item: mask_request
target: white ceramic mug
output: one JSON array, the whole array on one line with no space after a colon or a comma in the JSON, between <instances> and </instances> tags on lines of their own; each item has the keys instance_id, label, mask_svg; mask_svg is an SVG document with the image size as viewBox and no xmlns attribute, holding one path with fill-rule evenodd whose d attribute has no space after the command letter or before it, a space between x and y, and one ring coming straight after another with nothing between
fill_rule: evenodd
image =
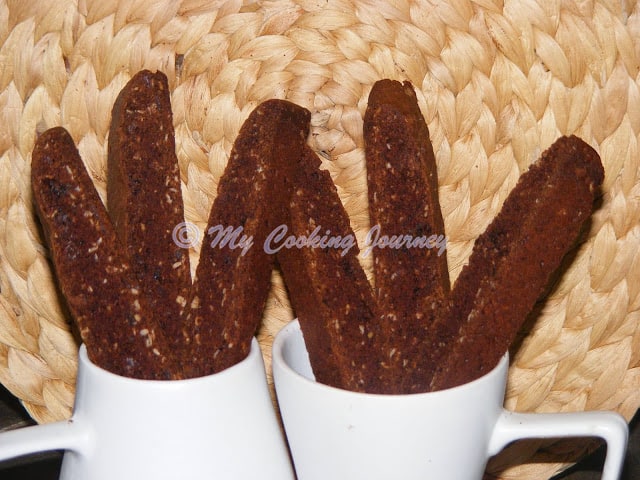
<instances>
[{"instance_id":1,"label":"white ceramic mug","mask_svg":"<svg viewBox=\"0 0 640 480\"><path fill-rule=\"evenodd\" d=\"M488 459L514 440L525 438L580 437L600 436L607 442L607 455L602 478L606 480L618 479L623 466L629 428L623 417L613 412L596 412L533 414L514 413L503 409L506 380L508 371L508 355L504 356L496 368L481 378L459 387L431 393L404 395L384 395L356 393L335 388L315 382L298 322L294 321L280 331L274 342L272 364L277 397L298 480L385 480L396 478L407 480L441 479L481 480Z\"/></svg>"},{"instance_id":2,"label":"white ceramic mug","mask_svg":"<svg viewBox=\"0 0 640 480\"><path fill-rule=\"evenodd\" d=\"M0 434L0 460L35 452L65 449L60 477L64 480L79 480L202 479L254 480L259 478L293 480L294 475L284 437L270 397L260 348L254 338L249 356L238 364L214 375L192 379L172 381L138 380L115 375L96 366L89 360L84 345L80 348L78 373L74 411L71 420L24 428Z\"/></svg>"}]
</instances>

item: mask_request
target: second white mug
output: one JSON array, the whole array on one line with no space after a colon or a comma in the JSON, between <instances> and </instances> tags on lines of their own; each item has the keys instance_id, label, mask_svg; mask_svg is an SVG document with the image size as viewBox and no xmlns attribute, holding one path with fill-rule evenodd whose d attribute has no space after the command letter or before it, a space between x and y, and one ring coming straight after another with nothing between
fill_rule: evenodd
<instances>
[{"instance_id":1,"label":"second white mug","mask_svg":"<svg viewBox=\"0 0 640 480\"><path fill-rule=\"evenodd\" d=\"M506 354L495 369L479 379L456 388L430 393L403 395L383 395L358 393L335 388L315 382L299 323L295 320L280 331L273 344L273 372L278 401L298 480L387 480L394 477L409 480L441 479L454 480L481 480L488 459L514 440L525 438L576 437L601 437L607 442L607 455L602 479L613 480L618 478L623 466L629 428L623 417L613 412L593 412L538 414L513 413L502 408L509 362Z\"/></svg>"}]
</instances>

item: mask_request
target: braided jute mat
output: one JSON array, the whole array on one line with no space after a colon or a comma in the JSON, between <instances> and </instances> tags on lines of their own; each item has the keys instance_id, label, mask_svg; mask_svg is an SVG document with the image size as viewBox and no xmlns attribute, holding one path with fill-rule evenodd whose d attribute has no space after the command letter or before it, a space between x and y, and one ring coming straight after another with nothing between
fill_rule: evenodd
<instances>
[{"instance_id":1,"label":"braided jute mat","mask_svg":"<svg viewBox=\"0 0 640 480\"><path fill-rule=\"evenodd\" d=\"M494 217L521 173L561 134L577 134L599 151L606 170L603 197L587 232L549 294L528 323L512 359L506 406L519 411L617 410L629 420L640 406L640 226L640 179L638 141L640 130L640 5L630 0L584 1L562 0L328 1L97 0L0 0L0 382L16 395L39 423L68 418L73 401L77 349L55 283L34 213L29 178L31 153L37 133L60 124L70 131L102 196L105 192L106 141L112 104L127 80L142 68L163 70L170 80L187 220L204 230L216 187L241 123L258 103L270 98L286 98L313 111L311 144L333 176L360 242L369 230L361 121L371 85L380 78L408 79L415 85L436 153L452 281L470 253L474 240ZM559 443L520 442L491 461L488 475L498 478L542 479L578 460L592 446L589 442L563 441ZM280 276L275 274L260 339L269 366L268 350L275 333L293 317ZM370 271L369 256L362 263Z\"/></svg>"}]
</instances>

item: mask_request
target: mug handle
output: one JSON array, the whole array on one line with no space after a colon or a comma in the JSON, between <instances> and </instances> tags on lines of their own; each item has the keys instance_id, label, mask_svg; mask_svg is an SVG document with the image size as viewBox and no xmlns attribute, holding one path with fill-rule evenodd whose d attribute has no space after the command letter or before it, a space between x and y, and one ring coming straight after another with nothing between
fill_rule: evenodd
<instances>
[{"instance_id":1,"label":"mug handle","mask_svg":"<svg viewBox=\"0 0 640 480\"><path fill-rule=\"evenodd\" d=\"M529 438L599 437L605 441L607 446L602 480L617 480L623 468L629 434L627 422L622 416L614 412L602 411L577 412L573 413L520 413L504 410L497 420L489 446L489 455L495 455L512 441Z\"/></svg>"},{"instance_id":2,"label":"mug handle","mask_svg":"<svg viewBox=\"0 0 640 480\"><path fill-rule=\"evenodd\" d=\"M0 461L34 453L57 450L73 450L79 452L88 444L89 432L82 424L72 418L70 420L26 427L0 433Z\"/></svg>"}]
</instances>

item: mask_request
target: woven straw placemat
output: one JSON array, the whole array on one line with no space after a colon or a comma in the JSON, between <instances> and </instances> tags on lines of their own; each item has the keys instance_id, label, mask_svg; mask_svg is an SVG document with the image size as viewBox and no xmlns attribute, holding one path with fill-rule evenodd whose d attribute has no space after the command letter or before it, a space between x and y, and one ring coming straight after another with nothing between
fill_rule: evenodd
<instances>
[{"instance_id":1,"label":"woven straw placemat","mask_svg":"<svg viewBox=\"0 0 640 480\"><path fill-rule=\"evenodd\" d=\"M37 132L61 124L71 132L102 196L105 191L106 139L113 100L132 74L143 68L159 69L169 75L187 219L204 229L216 187L241 123L258 103L270 98L287 98L313 111L311 144L331 172L361 242L368 230L362 132L362 119L370 86L379 78L409 79L416 88L421 108L429 126L438 163L441 202L449 241L447 252L453 281L467 258L475 239L493 218L521 173L561 134L577 134L599 151L606 169L604 195L588 231L551 292L524 331L510 371L507 407L521 411L580 411L588 409L613 409L630 419L640 405L640 358L638 322L640 303L640 184L638 138L640 131L640 6L633 1L479 0L362 2L326 0L275 1L147 0L1 0L0 9L0 382L16 395L39 423L68 418L73 401L77 343L73 340L34 214L29 179L31 153ZM498 478L543 479L576 460L590 447L582 441L557 443L521 442L492 461L488 470ZM260 337L267 359L272 337L293 316L280 278L276 273Z\"/></svg>"}]
</instances>

